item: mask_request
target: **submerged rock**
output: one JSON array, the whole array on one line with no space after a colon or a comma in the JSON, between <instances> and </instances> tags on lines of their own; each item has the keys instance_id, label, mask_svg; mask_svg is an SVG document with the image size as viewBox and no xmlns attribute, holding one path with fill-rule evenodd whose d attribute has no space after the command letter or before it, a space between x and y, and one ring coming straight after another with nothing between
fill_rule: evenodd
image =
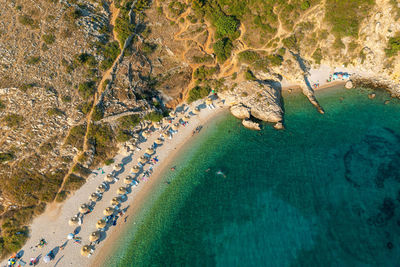
<instances>
[{"instance_id":1,"label":"submerged rock","mask_svg":"<svg viewBox=\"0 0 400 267\"><path fill-rule=\"evenodd\" d=\"M248 119L244 119L242 122L243 126L249 129L254 130L259 130L257 131L261 130L259 123L252 121Z\"/></svg>"},{"instance_id":2,"label":"submerged rock","mask_svg":"<svg viewBox=\"0 0 400 267\"><path fill-rule=\"evenodd\" d=\"M370 99L374 99L376 96L376 94L374 93L372 93L368 95L369 100Z\"/></svg>"}]
</instances>

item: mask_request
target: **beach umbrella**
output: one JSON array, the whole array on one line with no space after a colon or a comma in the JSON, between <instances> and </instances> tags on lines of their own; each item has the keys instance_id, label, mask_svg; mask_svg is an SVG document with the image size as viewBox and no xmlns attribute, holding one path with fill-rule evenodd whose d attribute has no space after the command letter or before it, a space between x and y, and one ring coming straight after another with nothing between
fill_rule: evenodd
<instances>
[{"instance_id":1,"label":"beach umbrella","mask_svg":"<svg viewBox=\"0 0 400 267\"><path fill-rule=\"evenodd\" d=\"M99 192L104 193L106 189L106 187L102 184L98 186L97 189Z\"/></svg>"},{"instance_id":2,"label":"beach umbrella","mask_svg":"<svg viewBox=\"0 0 400 267\"><path fill-rule=\"evenodd\" d=\"M74 238L74 234L70 233L67 235L67 239L70 240L72 240Z\"/></svg>"},{"instance_id":3,"label":"beach umbrella","mask_svg":"<svg viewBox=\"0 0 400 267\"><path fill-rule=\"evenodd\" d=\"M147 157L141 156L138 160L139 163L144 164L148 161Z\"/></svg>"},{"instance_id":4,"label":"beach umbrella","mask_svg":"<svg viewBox=\"0 0 400 267\"><path fill-rule=\"evenodd\" d=\"M149 155L155 154L153 153L155 152L153 148L147 148L145 152L146 153Z\"/></svg>"},{"instance_id":5,"label":"beach umbrella","mask_svg":"<svg viewBox=\"0 0 400 267\"><path fill-rule=\"evenodd\" d=\"M197 107L191 112L196 115L200 113L199 107L198 109Z\"/></svg>"},{"instance_id":6,"label":"beach umbrella","mask_svg":"<svg viewBox=\"0 0 400 267\"><path fill-rule=\"evenodd\" d=\"M114 210L114 208L112 207L107 207L103 212L103 213L105 216L109 216L113 214Z\"/></svg>"},{"instance_id":7,"label":"beach umbrella","mask_svg":"<svg viewBox=\"0 0 400 267\"><path fill-rule=\"evenodd\" d=\"M94 201L94 202L99 200L100 196L96 193L92 193L89 198L89 200Z\"/></svg>"},{"instance_id":8,"label":"beach umbrella","mask_svg":"<svg viewBox=\"0 0 400 267\"><path fill-rule=\"evenodd\" d=\"M170 136L171 135L167 132L163 132L162 135L164 138L169 138Z\"/></svg>"},{"instance_id":9,"label":"beach umbrella","mask_svg":"<svg viewBox=\"0 0 400 267\"><path fill-rule=\"evenodd\" d=\"M89 208L87 204L82 204L79 208L79 212L81 213L85 213L89 211Z\"/></svg>"},{"instance_id":10,"label":"beach umbrella","mask_svg":"<svg viewBox=\"0 0 400 267\"><path fill-rule=\"evenodd\" d=\"M131 172L135 173L135 174L139 172L140 171L140 167L136 165L133 167L132 166Z\"/></svg>"},{"instance_id":11,"label":"beach umbrella","mask_svg":"<svg viewBox=\"0 0 400 267\"><path fill-rule=\"evenodd\" d=\"M186 122L190 120L190 117L189 116L185 116L181 119Z\"/></svg>"},{"instance_id":12,"label":"beach umbrella","mask_svg":"<svg viewBox=\"0 0 400 267\"><path fill-rule=\"evenodd\" d=\"M208 105L212 104L212 100L209 98L207 98L206 101L206 105Z\"/></svg>"},{"instance_id":13,"label":"beach umbrella","mask_svg":"<svg viewBox=\"0 0 400 267\"><path fill-rule=\"evenodd\" d=\"M107 224L105 220L101 219L97 221L96 226L97 229L101 229L105 228L106 224Z\"/></svg>"},{"instance_id":14,"label":"beach umbrella","mask_svg":"<svg viewBox=\"0 0 400 267\"><path fill-rule=\"evenodd\" d=\"M94 231L94 233L93 231L89 237L89 241L91 242L94 242L100 239L101 234L100 231Z\"/></svg>"},{"instance_id":15,"label":"beach umbrella","mask_svg":"<svg viewBox=\"0 0 400 267\"><path fill-rule=\"evenodd\" d=\"M108 175L104 177L104 181L109 182L107 183L112 183L114 181L114 177L110 174L106 174Z\"/></svg>"},{"instance_id":16,"label":"beach umbrella","mask_svg":"<svg viewBox=\"0 0 400 267\"><path fill-rule=\"evenodd\" d=\"M156 144L159 145L163 144L163 139L159 138L158 137L155 141Z\"/></svg>"},{"instance_id":17,"label":"beach umbrella","mask_svg":"<svg viewBox=\"0 0 400 267\"><path fill-rule=\"evenodd\" d=\"M51 260L50 256L48 255L46 255L43 259L43 260L45 263L49 263Z\"/></svg>"},{"instance_id":18,"label":"beach umbrella","mask_svg":"<svg viewBox=\"0 0 400 267\"><path fill-rule=\"evenodd\" d=\"M127 191L125 187L119 187L117 191L117 194L120 195L124 195L126 192Z\"/></svg>"},{"instance_id":19,"label":"beach umbrella","mask_svg":"<svg viewBox=\"0 0 400 267\"><path fill-rule=\"evenodd\" d=\"M176 112L175 111L171 111L169 114L170 117L175 117L176 116Z\"/></svg>"},{"instance_id":20,"label":"beach umbrella","mask_svg":"<svg viewBox=\"0 0 400 267\"><path fill-rule=\"evenodd\" d=\"M162 119L163 123L169 123L170 119L167 117L165 117Z\"/></svg>"},{"instance_id":21,"label":"beach umbrella","mask_svg":"<svg viewBox=\"0 0 400 267\"><path fill-rule=\"evenodd\" d=\"M114 165L113 169L116 171L120 171L122 168L122 164L117 164L115 165Z\"/></svg>"},{"instance_id":22,"label":"beach umbrella","mask_svg":"<svg viewBox=\"0 0 400 267\"><path fill-rule=\"evenodd\" d=\"M69 223L70 226L74 226L78 225L79 221L79 218L74 216L75 217L70 218Z\"/></svg>"},{"instance_id":23,"label":"beach umbrella","mask_svg":"<svg viewBox=\"0 0 400 267\"><path fill-rule=\"evenodd\" d=\"M110 201L111 205L113 205L114 206L119 204L120 202L120 198L119 197L115 197L111 200Z\"/></svg>"},{"instance_id":24,"label":"beach umbrella","mask_svg":"<svg viewBox=\"0 0 400 267\"><path fill-rule=\"evenodd\" d=\"M81 250L81 255L85 257L89 256L89 255L91 251L91 247L88 245L84 245Z\"/></svg>"},{"instance_id":25,"label":"beach umbrella","mask_svg":"<svg viewBox=\"0 0 400 267\"><path fill-rule=\"evenodd\" d=\"M161 126L161 122L153 122L152 127L153 125L154 129L159 129Z\"/></svg>"},{"instance_id":26,"label":"beach umbrella","mask_svg":"<svg viewBox=\"0 0 400 267\"><path fill-rule=\"evenodd\" d=\"M171 128L173 131L177 131L179 127L179 124L175 123L177 124L173 124L171 127Z\"/></svg>"},{"instance_id":27,"label":"beach umbrella","mask_svg":"<svg viewBox=\"0 0 400 267\"><path fill-rule=\"evenodd\" d=\"M143 131L142 134L143 137L147 139L150 135L150 132L148 131Z\"/></svg>"},{"instance_id":28,"label":"beach umbrella","mask_svg":"<svg viewBox=\"0 0 400 267\"><path fill-rule=\"evenodd\" d=\"M125 184L131 184L133 180L133 178L129 176L125 178L124 181Z\"/></svg>"}]
</instances>

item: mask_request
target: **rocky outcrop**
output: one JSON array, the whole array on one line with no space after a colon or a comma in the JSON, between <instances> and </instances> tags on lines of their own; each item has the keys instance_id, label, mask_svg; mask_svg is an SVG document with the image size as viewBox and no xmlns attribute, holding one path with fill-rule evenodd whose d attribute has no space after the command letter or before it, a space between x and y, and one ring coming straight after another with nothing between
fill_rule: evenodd
<instances>
[{"instance_id":1,"label":"rocky outcrop","mask_svg":"<svg viewBox=\"0 0 400 267\"><path fill-rule=\"evenodd\" d=\"M225 101L225 105L234 106L233 110L239 109L244 111L244 109L239 107L245 106L250 112L251 116L266 122L277 122L282 121L283 113L281 106L281 95L279 90L275 89L265 82L261 81L247 81L239 83L233 90L228 90L218 93L219 97Z\"/></svg>"},{"instance_id":2,"label":"rocky outcrop","mask_svg":"<svg viewBox=\"0 0 400 267\"><path fill-rule=\"evenodd\" d=\"M252 121L248 119L244 119L243 121L242 119L242 125L247 128L253 130L259 130L257 131L261 130L259 123Z\"/></svg>"},{"instance_id":3,"label":"rocky outcrop","mask_svg":"<svg viewBox=\"0 0 400 267\"><path fill-rule=\"evenodd\" d=\"M241 104L237 105L231 106L230 110L231 114L237 118L242 119L246 119L250 118L250 112L249 108L246 107Z\"/></svg>"}]
</instances>

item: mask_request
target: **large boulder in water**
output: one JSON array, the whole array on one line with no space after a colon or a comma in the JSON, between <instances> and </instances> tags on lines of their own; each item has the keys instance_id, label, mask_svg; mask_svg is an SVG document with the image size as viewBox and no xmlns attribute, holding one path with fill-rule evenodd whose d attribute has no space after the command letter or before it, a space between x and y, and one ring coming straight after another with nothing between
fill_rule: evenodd
<instances>
[{"instance_id":1,"label":"large boulder in water","mask_svg":"<svg viewBox=\"0 0 400 267\"><path fill-rule=\"evenodd\" d=\"M277 122L282 121L283 115L283 111L281 107L281 98L280 91L261 81L244 81L239 84L232 90L226 90L219 93L219 97L225 100L225 105L241 105L246 107L249 109L252 116L263 121L270 122Z\"/></svg>"},{"instance_id":2,"label":"large boulder in water","mask_svg":"<svg viewBox=\"0 0 400 267\"><path fill-rule=\"evenodd\" d=\"M242 122L243 126L249 129L254 130L259 130L257 131L261 130L260 125L256 122L252 121L248 119L244 119Z\"/></svg>"},{"instance_id":3,"label":"large boulder in water","mask_svg":"<svg viewBox=\"0 0 400 267\"><path fill-rule=\"evenodd\" d=\"M249 108L246 107L241 104L237 105L235 105L230 108L230 112L233 113L231 114L237 118L242 119L246 119L250 118L250 112Z\"/></svg>"}]
</instances>

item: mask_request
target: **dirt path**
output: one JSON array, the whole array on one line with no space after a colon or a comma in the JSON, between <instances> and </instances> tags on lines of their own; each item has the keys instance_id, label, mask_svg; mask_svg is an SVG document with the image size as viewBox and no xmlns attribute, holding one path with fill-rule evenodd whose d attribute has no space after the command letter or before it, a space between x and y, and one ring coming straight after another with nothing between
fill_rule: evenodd
<instances>
[{"instance_id":1,"label":"dirt path","mask_svg":"<svg viewBox=\"0 0 400 267\"><path fill-rule=\"evenodd\" d=\"M116 58L112 65L108 70L104 72L101 80L97 88L94 98L93 104L91 109L86 118L87 125L85 134L84 139L83 150L79 153L73 158L73 164L64 177L61 186L57 192L56 197L63 191L66 182L69 175L73 173L73 168L78 162L79 157L83 155L88 149L88 136L93 113L99 99L103 90L103 85L106 80L111 78L111 74L114 67L117 62L122 55L123 51L122 46L124 45L120 43L121 52ZM112 28L113 41L117 41L117 35L114 29L116 19L118 18L119 12L120 10L115 7L113 1L110 6L111 17L110 21L110 25Z\"/></svg>"}]
</instances>

